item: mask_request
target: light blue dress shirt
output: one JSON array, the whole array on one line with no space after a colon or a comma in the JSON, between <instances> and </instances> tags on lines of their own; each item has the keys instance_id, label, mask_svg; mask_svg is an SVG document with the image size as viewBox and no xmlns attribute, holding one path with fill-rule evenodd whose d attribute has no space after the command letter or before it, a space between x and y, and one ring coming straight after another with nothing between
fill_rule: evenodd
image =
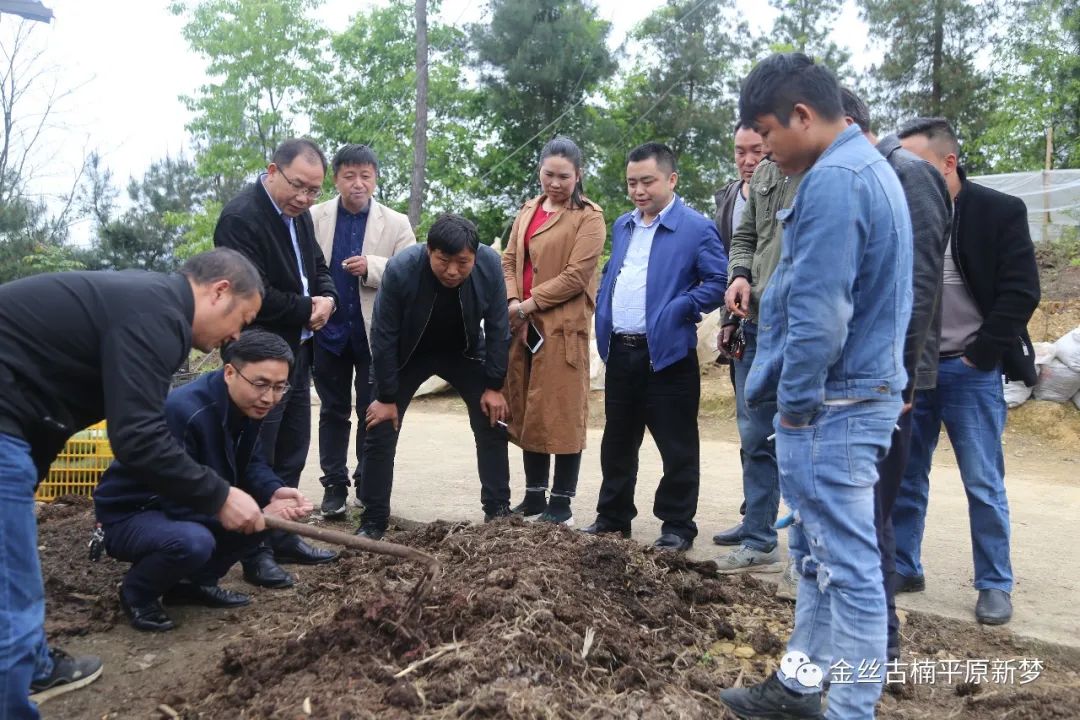
<instances>
[{"instance_id":1,"label":"light blue dress shirt","mask_svg":"<svg viewBox=\"0 0 1080 720\"><path fill-rule=\"evenodd\" d=\"M310 296L308 279L304 270L301 251L299 247L295 226L294 218L284 215L266 188L264 182L268 174L264 173L259 176L259 182L270 199L272 204L287 227L289 231L300 277L304 296ZM300 339L301 343L305 342L313 337L313 332L306 327L302 329Z\"/></svg>"},{"instance_id":2,"label":"light blue dress shirt","mask_svg":"<svg viewBox=\"0 0 1080 720\"><path fill-rule=\"evenodd\" d=\"M613 289L612 305L613 331L618 334L645 334L647 330L646 311L646 292L648 264L653 241L657 227L673 206L675 195L672 199L650 224L643 223L641 209L637 208L632 212L633 228L627 253Z\"/></svg>"}]
</instances>

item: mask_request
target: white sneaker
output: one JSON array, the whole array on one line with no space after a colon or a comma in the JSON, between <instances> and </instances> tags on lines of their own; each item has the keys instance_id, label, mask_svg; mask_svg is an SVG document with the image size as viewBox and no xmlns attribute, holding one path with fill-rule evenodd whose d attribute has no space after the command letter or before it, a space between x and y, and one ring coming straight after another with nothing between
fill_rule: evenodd
<instances>
[{"instance_id":1,"label":"white sneaker","mask_svg":"<svg viewBox=\"0 0 1080 720\"><path fill-rule=\"evenodd\" d=\"M770 552L763 552L741 545L730 553L713 560L721 574L730 574L748 572L780 572L779 562L780 558L776 546Z\"/></svg>"},{"instance_id":2,"label":"white sneaker","mask_svg":"<svg viewBox=\"0 0 1080 720\"><path fill-rule=\"evenodd\" d=\"M798 589L798 585L800 581L800 576L795 567L793 561L789 558L779 581L775 594L775 598L793 601L797 600Z\"/></svg>"}]
</instances>

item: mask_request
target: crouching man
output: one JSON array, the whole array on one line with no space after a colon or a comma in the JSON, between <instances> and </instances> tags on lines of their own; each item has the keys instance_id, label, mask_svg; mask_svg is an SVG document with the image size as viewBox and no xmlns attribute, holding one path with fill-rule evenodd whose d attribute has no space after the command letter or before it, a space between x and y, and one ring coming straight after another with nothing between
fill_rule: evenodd
<instances>
[{"instance_id":1,"label":"crouching man","mask_svg":"<svg viewBox=\"0 0 1080 720\"><path fill-rule=\"evenodd\" d=\"M357 535L381 540L388 524L394 464L401 420L419 386L435 374L449 383L465 401L475 442L485 520L509 514L509 470L506 430L497 424L508 419L508 404L501 391L506 376L510 338L505 285L500 257L493 249L479 244L476 226L461 216L446 214L437 219L429 230L426 245L414 245L394 255L385 268L374 308L371 338L375 401L365 410L366 429L360 497L364 509Z\"/></svg>"},{"instance_id":2,"label":"crouching man","mask_svg":"<svg viewBox=\"0 0 1080 720\"><path fill-rule=\"evenodd\" d=\"M96 515L104 530L105 550L114 558L133 563L120 586L120 604L136 630L165 632L175 625L160 604L192 604L221 608L245 606L251 601L248 595L219 587L218 580L249 550L263 539L264 533L244 534L225 530L213 514L201 514L186 505L154 493L143 474L115 461L103 476L94 494ZM258 440L261 422L290 390L288 381L293 355L286 341L263 330L249 330L223 349L224 369L207 374L169 394L164 414L170 430L194 460L213 469L233 487L251 495L264 511L289 520L304 517L313 507L298 490L285 486L266 463Z\"/></svg>"}]
</instances>

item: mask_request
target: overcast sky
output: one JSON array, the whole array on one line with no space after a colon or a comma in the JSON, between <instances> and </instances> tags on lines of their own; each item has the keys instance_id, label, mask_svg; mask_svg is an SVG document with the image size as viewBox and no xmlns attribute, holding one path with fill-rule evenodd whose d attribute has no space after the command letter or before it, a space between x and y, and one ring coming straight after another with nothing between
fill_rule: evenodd
<instances>
[{"instance_id":1,"label":"overcast sky","mask_svg":"<svg viewBox=\"0 0 1080 720\"><path fill-rule=\"evenodd\" d=\"M131 176L140 177L151 161L189 148L184 126L189 116L177 97L194 91L204 79L202 60L190 53L181 35L182 21L167 11L168 0L43 0L56 14L51 25L35 24L34 40L43 50L42 62L55 68L50 73L61 88L77 88L56 113L57 126L44 141L41 151L51 153L41 164L34 190L50 195L66 191L85 151L97 150L122 188ZM600 16L613 22L612 43L618 46L630 28L661 3L636 0L594 0ZM330 30L345 28L351 15L380 1L327 0L317 14ZM477 21L486 13L487 0L444 0L440 18L448 22ZM765 0L735 0L757 30L768 26L774 13ZM834 34L839 38L863 38L867 36L850 0ZM16 18L5 14L0 21L0 31L6 39ZM864 47L853 47L856 65L861 67Z\"/></svg>"}]
</instances>

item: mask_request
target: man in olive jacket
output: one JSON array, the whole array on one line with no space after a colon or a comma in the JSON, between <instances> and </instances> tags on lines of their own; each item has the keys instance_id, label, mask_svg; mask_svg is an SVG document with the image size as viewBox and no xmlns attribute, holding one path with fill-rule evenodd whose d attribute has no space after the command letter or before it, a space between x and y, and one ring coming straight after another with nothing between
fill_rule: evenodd
<instances>
[{"instance_id":1,"label":"man in olive jacket","mask_svg":"<svg viewBox=\"0 0 1080 720\"><path fill-rule=\"evenodd\" d=\"M724 346L740 323L746 345L742 357L733 359L736 394L737 420L741 441L744 496L746 510L743 522L714 536L715 544L738 546L733 552L716 560L721 572L741 572L778 563L777 536L774 526L779 505L780 495L774 446L768 438L773 434L772 421L776 411L775 402L764 402L752 408L747 406L743 397L743 388L756 353L760 299L779 260L783 227L776 217L776 213L791 206L804 173L785 177L771 160L765 159L759 163L750 181L749 194L740 225L732 238L729 265L729 283L719 345Z\"/></svg>"}]
</instances>

